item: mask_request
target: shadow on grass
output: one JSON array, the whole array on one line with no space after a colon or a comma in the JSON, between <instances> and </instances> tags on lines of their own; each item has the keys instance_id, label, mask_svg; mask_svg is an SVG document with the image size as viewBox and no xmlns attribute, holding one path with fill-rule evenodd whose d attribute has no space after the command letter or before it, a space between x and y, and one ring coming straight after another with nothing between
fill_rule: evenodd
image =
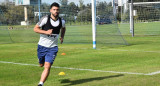
<instances>
[{"instance_id":1,"label":"shadow on grass","mask_svg":"<svg viewBox=\"0 0 160 86\"><path fill-rule=\"evenodd\" d=\"M61 80L61 83L66 84L68 83L68 85L64 85L64 86L68 86L80 84L93 81L97 81L110 78L118 77L125 76L122 74L117 75L108 76L100 77L90 78L77 80L70 81L69 79L65 79Z\"/></svg>"}]
</instances>

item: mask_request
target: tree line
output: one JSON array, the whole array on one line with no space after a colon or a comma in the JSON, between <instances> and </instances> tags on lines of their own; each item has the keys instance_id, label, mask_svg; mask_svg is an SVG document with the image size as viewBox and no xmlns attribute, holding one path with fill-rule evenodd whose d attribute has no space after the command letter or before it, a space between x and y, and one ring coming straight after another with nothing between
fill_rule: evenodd
<instances>
[{"instance_id":1,"label":"tree line","mask_svg":"<svg viewBox=\"0 0 160 86\"><path fill-rule=\"evenodd\" d=\"M66 23L71 24L80 23L87 24L91 23L92 19L91 7L91 3L84 3L84 0L78 0L79 5L73 2L69 2L69 0L59 0L60 6L61 6L60 11L61 14L63 14L62 17L66 22ZM0 6L0 24L2 24L19 25L21 21L24 21L24 6L15 6L15 4L13 3L1 3ZM97 1L96 8L97 19L98 18L109 18L113 17L113 11L112 2L108 2L102 1L104 2ZM38 5L30 5L32 6L27 6L28 10L28 19L31 24L35 24L36 23L39 21L38 16L35 16L34 12L38 12ZM136 7L135 9L142 13L147 13L144 15L148 18L154 18L153 13L148 13L151 11L147 10L141 10L144 8L140 7ZM42 3L40 9L41 7L41 12L48 12L49 14L50 4L46 3ZM120 9L118 13L117 11L117 15L116 17L120 22L121 20L121 14ZM159 11L158 9L154 10L154 7L152 10L156 11L156 19L159 18ZM150 1L159 1L157 0L134 0L135 2ZM140 17L136 18L140 20L145 17L143 16ZM155 6L160 8L160 6L159 5Z\"/></svg>"},{"instance_id":2,"label":"tree line","mask_svg":"<svg viewBox=\"0 0 160 86\"><path fill-rule=\"evenodd\" d=\"M60 6L61 4L60 10L60 14L63 14L63 19L66 20L67 23L71 23L80 22L88 24L89 23L92 21L91 8L91 3L87 3L86 5L83 0L79 0L79 4L75 4L74 2L69 2L69 0L59 0ZM0 8L1 15L0 16L0 23L11 24L20 24L21 21L24 21L24 6L15 6L14 3L1 3ZM111 15L112 15L112 3L110 2L97 2L97 15L101 17L105 17ZM38 21L38 16L36 16L35 17L34 12L38 12L38 5L30 5L32 6L27 6L28 12L28 19L30 23L37 23ZM41 12L49 12L50 6L50 4L46 3L42 3L40 8L41 10Z\"/></svg>"}]
</instances>

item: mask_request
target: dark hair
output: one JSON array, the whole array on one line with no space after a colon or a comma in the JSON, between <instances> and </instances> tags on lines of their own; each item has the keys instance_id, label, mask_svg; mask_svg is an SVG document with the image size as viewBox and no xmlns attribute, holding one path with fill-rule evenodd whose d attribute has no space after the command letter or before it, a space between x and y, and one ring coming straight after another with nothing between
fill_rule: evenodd
<instances>
[{"instance_id":1,"label":"dark hair","mask_svg":"<svg viewBox=\"0 0 160 86\"><path fill-rule=\"evenodd\" d=\"M54 6L56 7L60 7L58 3L55 2L51 4L50 9Z\"/></svg>"}]
</instances>

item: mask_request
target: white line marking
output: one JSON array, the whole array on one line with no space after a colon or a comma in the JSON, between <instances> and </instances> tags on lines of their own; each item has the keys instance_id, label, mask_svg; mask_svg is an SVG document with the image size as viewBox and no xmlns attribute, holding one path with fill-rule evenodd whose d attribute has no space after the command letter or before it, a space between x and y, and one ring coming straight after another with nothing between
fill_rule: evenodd
<instances>
[{"instance_id":1,"label":"white line marking","mask_svg":"<svg viewBox=\"0 0 160 86\"><path fill-rule=\"evenodd\" d=\"M34 66L38 66L40 65L30 64L18 63L11 62L1 61L0 62L1 63L7 63L12 64L25 65L29 65Z\"/></svg>"},{"instance_id":2,"label":"white line marking","mask_svg":"<svg viewBox=\"0 0 160 86\"><path fill-rule=\"evenodd\" d=\"M160 53L160 51L149 51L137 50L128 50L116 49L109 49L107 50L119 51L129 51L142 52L149 52L156 53Z\"/></svg>"},{"instance_id":3,"label":"white line marking","mask_svg":"<svg viewBox=\"0 0 160 86\"><path fill-rule=\"evenodd\" d=\"M146 74L144 75L153 75L160 74L160 71L155 71L157 72L154 72Z\"/></svg>"},{"instance_id":4,"label":"white line marking","mask_svg":"<svg viewBox=\"0 0 160 86\"><path fill-rule=\"evenodd\" d=\"M58 48L65 49L83 49L81 50L93 49L91 48L70 48L60 47Z\"/></svg>"},{"instance_id":5,"label":"white line marking","mask_svg":"<svg viewBox=\"0 0 160 86\"><path fill-rule=\"evenodd\" d=\"M54 68L59 68L66 69L75 70L88 71L101 72L115 73L122 74L128 74L141 75L155 75L160 73L160 71L149 73L148 74L142 73L138 73L128 72L124 72L110 71L96 70L91 69L87 69L75 68L61 67L55 66L51 66ZM4 63L13 64L21 65L25 65L28 66L26 65L34 66L38 66L40 65L31 64L17 63L12 62L0 61L0 63Z\"/></svg>"}]
</instances>

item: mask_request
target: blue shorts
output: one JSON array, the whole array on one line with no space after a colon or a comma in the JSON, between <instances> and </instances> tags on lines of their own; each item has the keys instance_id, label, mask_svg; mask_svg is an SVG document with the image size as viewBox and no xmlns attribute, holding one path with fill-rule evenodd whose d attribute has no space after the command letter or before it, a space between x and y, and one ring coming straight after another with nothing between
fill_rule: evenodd
<instances>
[{"instance_id":1,"label":"blue shorts","mask_svg":"<svg viewBox=\"0 0 160 86\"><path fill-rule=\"evenodd\" d=\"M40 45L38 45L37 52L38 57L39 61L39 64L44 64L44 62L48 62L52 64L53 64L54 61L56 57L58 51L58 47L57 46L50 48L45 47Z\"/></svg>"}]
</instances>

